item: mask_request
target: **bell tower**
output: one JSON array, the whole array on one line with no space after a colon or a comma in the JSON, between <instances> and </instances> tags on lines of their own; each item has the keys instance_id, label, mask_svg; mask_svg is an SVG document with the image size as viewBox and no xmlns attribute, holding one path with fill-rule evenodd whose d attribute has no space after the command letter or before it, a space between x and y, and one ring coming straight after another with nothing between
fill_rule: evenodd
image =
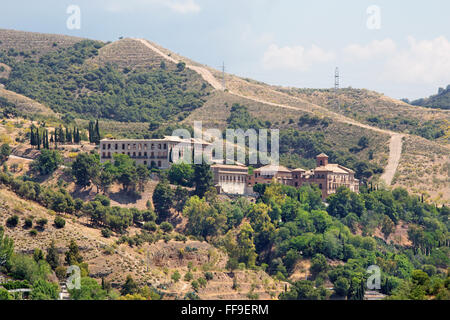
<instances>
[{"instance_id":1,"label":"bell tower","mask_svg":"<svg viewBox=\"0 0 450 320\"><path fill-rule=\"evenodd\" d=\"M325 154L323 153L321 154L316 157L317 167L325 166L328 165L328 161L329 157Z\"/></svg>"}]
</instances>

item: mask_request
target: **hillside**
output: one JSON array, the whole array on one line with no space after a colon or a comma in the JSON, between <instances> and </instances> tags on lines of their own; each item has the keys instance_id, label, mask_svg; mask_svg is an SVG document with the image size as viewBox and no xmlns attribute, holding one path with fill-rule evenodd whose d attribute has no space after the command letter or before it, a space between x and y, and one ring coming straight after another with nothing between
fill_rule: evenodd
<instances>
[{"instance_id":1,"label":"hillside","mask_svg":"<svg viewBox=\"0 0 450 320\"><path fill-rule=\"evenodd\" d=\"M14 252L0 268L0 273L16 279L34 281L35 276L19 273L24 263L48 271L41 280L49 281L73 262L86 270L84 280L96 283L85 290L104 299L274 299L364 299L367 266L377 264L383 271L381 292L395 299L449 299L448 276L450 242L448 220L450 199L448 111L413 106L365 89L339 89L339 106L332 90L284 88L226 74L226 88L222 88L220 72L185 58L144 39L122 39L113 43L29 33L29 51L20 54L28 33L19 33L20 42L6 41L9 47L0 48L1 77L0 106L3 116L0 126L2 169L0 173L0 239L4 233L15 241ZM171 172L138 165L125 155L112 162L99 163L97 144L86 136L89 127L91 138L96 119L102 137L145 138L164 135L181 126L191 129L194 121L203 121L203 128L280 129L281 164L291 167L314 168L316 154L326 152L331 161L352 168L363 182L359 194L341 187L323 203L319 186L291 187L275 183L258 187L261 196L257 200L217 195L208 166L173 165ZM44 141L44 132L51 133L50 145L35 148L36 131ZM52 239L60 256L57 264L50 253ZM417 288L416 278L427 279L427 288ZM0 30L3 38L8 39L17 33ZM45 260L33 251L38 248L45 252ZM79 128L82 140L73 141Z\"/></svg>"},{"instance_id":2,"label":"hillside","mask_svg":"<svg viewBox=\"0 0 450 320\"><path fill-rule=\"evenodd\" d=\"M38 232L36 236L30 235L30 229L25 228L21 225L13 229L6 229L6 234L14 240L16 248L22 253L31 254L38 248L45 251L53 239L60 254L66 253L70 241L75 240L78 244L85 262L89 264L90 276L100 281L102 277L112 282L113 286L121 285L127 275L131 275L140 283L147 284L155 288L159 286L166 299L183 298L191 289L189 282L181 281L176 284L171 283L170 275L177 269L183 275L188 272L188 263L192 264L194 278L201 277L206 269L213 273L213 279L209 281L207 286L199 291L199 296L203 299L228 299L232 300L247 299L247 293L252 292L258 294L261 299L270 299L278 295L284 288L283 284L270 278L266 273L249 271L236 272L235 277L240 285L239 291L232 289L233 280L225 269L226 255L205 242L194 241L180 242L173 241L166 243L162 241L139 248L131 248L128 244L116 245L117 237L105 238L101 236L100 230L88 227L84 219L75 219L67 216L66 225L63 229L56 228L53 223L55 214L40 206L21 199L11 192L0 188L0 225L4 226L7 219L16 213L22 221L27 217L33 216L36 221L41 218L45 218L49 220L48 226ZM191 248L192 252L187 254L181 261L177 253L183 248Z\"/></svg>"},{"instance_id":3,"label":"hillside","mask_svg":"<svg viewBox=\"0 0 450 320\"><path fill-rule=\"evenodd\" d=\"M223 92L220 72L176 54L149 41L141 39L124 39L108 44L96 42L85 43L88 47L93 45L98 48L87 54L84 46L73 49L69 45L82 39L62 37L60 41L67 47L57 50L43 41L47 37L53 41L53 36L36 35L32 33L30 39L42 39L31 43L39 51L50 53L49 60L62 59L78 52L84 52L79 62L82 72L76 71L82 79L78 84L68 84L65 89L67 100L56 99L58 91L48 94L48 86L43 87L42 82L24 81L19 77L21 72L10 71L4 81L7 89L12 89L42 103L57 112L71 112L74 116L107 118L102 133L123 137L148 137L148 121L155 128L180 121L190 125L196 120L203 120L204 128L213 127L225 128L231 106L236 103L246 106L254 117L269 123L272 128L278 128L285 131L316 132L323 135L327 144L319 143L316 151L332 153L331 158L355 170L358 158L369 163L375 176L390 184L394 180L412 191L410 181L414 180L415 170L403 170L395 176L397 168L402 161L416 169L416 157L406 154L402 157L402 135L409 135L410 139L417 140L419 135L428 141L420 141L445 159L431 160L430 165L439 167L438 171L446 170L449 139L449 111L415 107L372 91L356 89L340 89L338 95L340 106L337 108L335 93L330 90L298 89L276 87L226 74L227 91ZM282 164L294 167L309 167L313 158L305 158L306 152L288 146L289 152L282 155ZM445 180L430 173L428 187L422 189L431 195L437 195ZM371 147L355 154L348 150L357 150L357 141L364 136L369 139ZM325 127L313 121L298 120L305 117L331 119L329 126ZM26 67L21 60L7 55L4 62L17 63L20 68ZM172 81L176 89L170 94L167 84L161 87L162 82ZM3 38L10 38L14 32L1 31ZM180 62L187 63L184 72L178 69ZM386 168L383 176L377 173L379 167ZM61 78L50 79L44 81L65 81ZM19 33L22 40L28 33ZM74 96L79 102L74 105L72 101ZM125 121L134 123L121 125ZM412 150L403 148L403 152ZM37 84L37 89L30 89Z\"/></svg>"},{"instance_id":4,"label":"hillside","mask_svg":"<svg viewBox=\"0 0 450 320\"><path fill-rule=\"evenodd\" d=\"M438 109L444 109L449 110L450 108L450 84L446 89L442 88L439 89L438 93L427 98L418 99L411 102L412 105Z\"/></svg>"},{"instance_id":5,"label":"hillside","mask_svg":"<svg viewBox=\"0 0 450 320\"><path fill-rule=\"evenodd\" d=\"M32 32L18 31L14 30L0 29L0 50L4 50L10 52L11 56L17 57L21 59L29 58L33 57L37 59L49 53L56 51L61 48L67 48L85 39L81 38L56 34L47 34Z\"/></svg>"}]
</instances>

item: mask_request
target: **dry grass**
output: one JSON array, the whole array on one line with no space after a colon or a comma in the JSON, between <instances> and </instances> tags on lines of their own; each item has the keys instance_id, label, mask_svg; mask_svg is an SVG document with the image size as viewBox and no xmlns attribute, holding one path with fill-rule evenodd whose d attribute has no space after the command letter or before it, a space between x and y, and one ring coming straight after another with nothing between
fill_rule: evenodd
<instances>
[{"instance_id":1,"label":"dry grass","mask_svg":"<svg viewBox=\"0 0 450 320\"><path fill-rule=\"evenodd\" d=\"M407 136L404 143L403 152L399 167L394 181L396 186L402 186L416 194L424 194L428 196L428 200L442 204L450 205L450 151L448 148L422 138L414 136Z\"/></svg>"},{"instance_id":2,"label":"dry grass","mask_svg":"<svg viewBox=\"0 0 450 320\"><path fill-rule=\"evenodd\" d=\"M83 38L53 34L47 34L32 32L17 31L15 30L0 29L0 50L4 50L8 51L11 47L18 52L30 53L34 51L33 57L37 59L42 56L50 52L55 51L63 47L68 47L80 41L84 40Z\"/></svg>"},{"instance_id":3,"label":"dry grass","mask_svg":"<svg viewBox=\"0 0 450 320\"><path fill-rule=\"evenodd\" d=\"M29 98L11 91L5 89L0 87L0 96L8 100L9 102L14 104L19 112L23 114L31 115L36 114L40 115L44 115L48 117L57 115L48 107Z\"/></svg>"}]
</instances>

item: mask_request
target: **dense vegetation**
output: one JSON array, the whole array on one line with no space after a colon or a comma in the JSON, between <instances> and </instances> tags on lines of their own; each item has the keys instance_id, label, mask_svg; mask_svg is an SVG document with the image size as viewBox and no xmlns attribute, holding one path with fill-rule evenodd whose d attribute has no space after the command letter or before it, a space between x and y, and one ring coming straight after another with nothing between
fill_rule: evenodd
<instances>
[{"instance_id":1,"label":"dense vegetation","mask_svg":"<svg viewBox=\"0 0 450 320\"><path fill-rule=\"evenodd\" d=\"M186 236L206 241L225 250L229 257L227 268L231 271L238 269L263 269L276 278L286 281L296 271L299 261L310 260L310 278L294 283L290 290L280 295L281 299L328 299L330 295L352 299L362 299L366 289L365 284L369 275L366 271L369 266L376 265L382 270L381 292L393 298L412 299L449 299L449 282L447 272L450 261L450 243L448 229L449 208L431 205L401 189L396 189L392 191L363 187L360 195L343 188L327 199L327 206L322 202L320 190L315 186L304 186L298 189L277 184L257 185L254 189L261 195L255 204L244 198L233 200L221 200L212 186L212 178L208 164L192 166L176 165L167 173L161 173L161 180L153 194L154 212L151 205L145 210L111 207L109 198L99 193L93 201L84 202L79 199L74 199L62 188L56 190L25 179L15 178L7 173L0 173L0 182L24 198L35 201L56 212L89 217L92 227L103 228L102 234L106 237L110 236L111 230L123 234L117 243L127 243L131 246L154 242L160 239L186 240ZM111 170L113 179L118 179L125 174L124 181L129 181L137 167L129 157L117 154L114 163L99 164L97 155L80 153L72 166L72 173L78 186L83 188L94 182L102 170ZM397 244L389 237L402 224L408 224L407 236L412 245ZM187 222L182 234L173 231L179 220L172 218L175 212L182 213ZM126 230L131 224L141 228L141 232L129 237ZM175 190L165 179L166 175L179 185ZM58 222L55 218L55 227L64 227L65 221ZM12 221L13 216L7 227L14 228L18 221ZM326 284L333 285L333 292L324 288ZM181 185L196 187L190 191ZM181 179L185 172L190 179ZM102 294L96 298L103 299L107 296ZM381 232L384 236L376 237ZM136 288L130 292L140 291Z\"/></svg>"},{"instance_id":2,"label":"dense vegetation","mask_svg":"<svg viewBox=\"0 0 450 320\"><path fill-rule=\"evenodd\" d=\"M368 123L369 123L378 127L396 131L408 132L422 137L430 140L434 140L443 137L448 129L448 124L445 119L440 120L426 121L420 121L416 119L407 119L400 116L393 117L381 116L368 116L366 119Z\"/></svg>"},{"instance_id":3,"label":"dense vegetation","mask_svg":"<svg viewBox=\"0 0 450 320\"><path fill-rule=\"evenodd\" d=\"M122 70L113 65L96 66L85 62L98 54L98 50L103 46L102 42L85 40L67 48L63 48L43 56L36 63L33 58L16 59L17 55L14 50L0 52L0 61L12 67L12 71L8 79L1 79L7 89L24 95L49 106L55 111L63 114L70 113L82 118L97 118L114 119L120 121L140 122L149 121L162 123L171 120L180 120L184 118L193 110L203 105L203 96L208 95L208 87L188 84L188 79L193 76L190 71L182 68L172 71L167 68L152 69ZM6 113L11 107L6 105Z\"/></svg>"},{"instance_id":4,"label":"dense vegetation","mask_svg":"<svg viewBox=\"0 0 450 320\"><path fill-rule=\"evenodd\" d=\"M74 300L154 300L162 298L156 289L147 286L139 287L130 275L118 289L113 289L110 282L102 278L101 285L94 279L89 277L89 265L85 263L80 249L75 241L71 240L67 248L62 248L65 252L62 256L60 252L61 248L56 248L53 241L45 252L37 247L31 255L14 252L14 241L4 234L4 229L0 226L0 274L6 274L10 280L0 284L0 300L19 300L23 298L21 294L10 290L25 289L30 289L29 298L33 300L58 300L61 289L57 281L66 281L71 275L68 271L69 266L80 268L80 288L69 289L70 298ZM71 285L77 285L75 280Z\"/></svg>"},{"instance_id":5,"label":"dense vegetation","mask_svg":"<svg viewBox=\"0 0 450 320\"><path fill-rule=\"evenodd\" d=\"M330 295L352 299L363 299L368 278L367 267L374 265L381 269L381 292L393 298L402 299L450 299L448 269L450 261L450 242L448 227L449 208L431 205L399 188L392 191L363 187L361 194L354 193L345 188L341 188L327 200L328 207L321 200L321 193L316 187L305 186L298 189L277 184L271 185L257 185L255 189L262 195L255 205L243 198L232 201L219 200L213 189L205 193L204 197L193 196L184 201L183 214L188 219L185 234L213 243L225 249L229 255L227 267L231 270L244 268L263 269L281 280L285 280L297 270L297 262L307 259L311 261L310 276L307 280L295 282L289 291L280 295L281 299L328 299ZM390 237L401 224L409 224L407 236L412 245L397 244ZM164 210L155 209L167 219L170 208L175 207L170 194L165 199ZM160 195L166 195L169 188L162 185ZM333 291L325 290L325 283L333 284ZM376 237L378 231L383 237Z\"/></svg>"},{"instance_id":6,"label":"dense vegetation","mask_svg":"<svg viewBox=\"0 0 450 320\"><path fill-rule=\"evenodd\" d=\"M432 108L446 109L450 109L450 85L446 87L448 88L439 88L438 93L427 98L422 98L411 102L412 105L427 107Z\"/></svg>"}]
</instances>

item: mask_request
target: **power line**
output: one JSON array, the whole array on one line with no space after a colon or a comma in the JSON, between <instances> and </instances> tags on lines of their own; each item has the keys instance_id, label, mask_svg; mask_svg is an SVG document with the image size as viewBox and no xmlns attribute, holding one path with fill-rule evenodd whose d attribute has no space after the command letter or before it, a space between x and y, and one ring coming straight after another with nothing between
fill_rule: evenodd
<instances>
[{"instance_id":1,"label":"power line","mask_svg":"<svg viewBox=\"0 0 450 320\"><path fill-rule=\"evenodd\" d=\"M225 71L225 64L223 61L222 70L222 83L223 91L227 90L226 89Z\"/></svg>"},{"instance_id":2,"label":"power line","mask_svg":"<svg viewBox=\"0 0 450 320\"><path fill-rule=\"evenodd\" d=\"M340 84L340 74L339 69L340 68L336 67L335 72L335 89L334 87L335 95L335 100L338 108L340 108L340 105L338 96L338 92Z\"/></svg>"}]
</instances>

